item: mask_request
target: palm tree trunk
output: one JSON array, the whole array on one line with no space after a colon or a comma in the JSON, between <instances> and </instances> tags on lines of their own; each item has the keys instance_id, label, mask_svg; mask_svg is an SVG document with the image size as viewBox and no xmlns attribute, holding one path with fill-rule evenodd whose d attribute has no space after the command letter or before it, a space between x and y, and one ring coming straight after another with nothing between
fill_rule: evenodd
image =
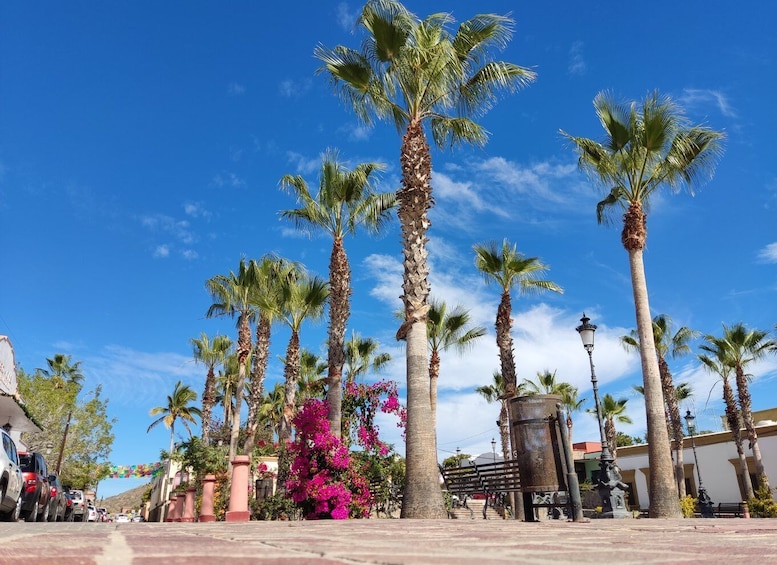
<instances>
[{"instance_id":1,"label":"palm tree trunk","mask_svg":"<svg viewBox=\"0 0 777 565\"><path fill-rule=\"evenodd\" d=\"M499 351L501 371L504 381L505 396L508 400L516 396L517 386L517 381L515 363L513 353L513 341L511 335L512 318L511 317L511 298L509 290L504 290L498 308L495 326L496 332L496 338Z\"/></svg>"},{"instance_id":2,"label":"palm tree trunk","mask_svg":"<svg viewBox=\"0 0 777 565\"><path fill-rule=\"evenodd\" d=\"M296 394L299 378L300 357L299 334L296 330L292 330L286 353L286 361L284 371L285 382L284 391L284 403L283 414L279 436L280 443L285 453L285 444L291 439L291 427L295 412Z\"/></svg>"},{"instance_id":3,"label":"palm tree trunk","mask_svg":"<svg viewBox=\"0 0 777 565\"><path fill-rule=\"evenodd\" d=\"M723 376L723 397L726 408L726 415L728 424L732 434L737 451L740 464L740 474L746 499L753 498L754 494L746 458L743 447L740 428L739 413L737 409L733 391L727 378Z\"/></svg>"},{"instance_id":4,"label":"palm tree trunk","mask_svg":"<svg viewBox=\"0 0 777 565\"><path fill-rule=\"evenodd\" d=\"M674 475L670 444L666 426L665 407L653 334L647 287L644 270L642 247L625 247L628 251L639 340L647 421L648 456L650 469L649 494L650 504L649 515L654 518L682 518ZM630 223L628 219L624 219L624 243L628 238L626 224ZM639 209L641 215L644 229L644 213Z\"/></svg>"},{"instance_id":5,"label":"palm tree trunk","mask_svg":"<svg viewBox=\"0 0 777 565\"><path fill-rule=\"evenodd\" d=\"M684 472L683 449L683 433L682 422L675 388L673 384L672 376L667 363L663 356L659 356L658 359L663 392L668 414L668 420L667 424L670 426L671 436L674 440L676 458L675 465L675 478L678 490L679 498L684 498L686 494Z\"/></svg>"},{"instance_id":6,"label":"palm tree trunk","mask_svg":"<svg viewBox=\"0 0 777 565\"><path fill-rule=\"evenodd\" d=\"M427 213L432 204L431 173L431 157L422 126L419 121L411 121L402 140L401 152L402 186L397 194L399 219L401 226L404 259L403 292L402 298L405 309L405 319L397 333L397 340L406 339L407 401L406 456L406 482L401 512L401 518L443 519L447 516L438 480L439 476L435 446L435 426L431 416L426 316L428 311L429 273L426 231L430 224Z\"/></svg>"},{"instance_id":7,"label":"palm tree trunk","mask_svg":"<svg viewBox=\"0 0 777 565\"><path fill-rule=\"evenodd\" d=\"M209 445L210 441L210 432L215 393L215 370L213 365L209 363L202 399L202 440L204 445Z\"/></svg>"},{"instance_id":8,"label":"palm tree trunk","mask_svg":"<svg viewBox=\"0 0 777 565\"><path fill-rule=\"evenodd\" d=\"M256 334L250 390L248 397L248 410L246 426L246 435L242 451L247 454L251 454L256 444L259 425L259 412L264 396L264 389L263 385L269 358L270 351L271 323L267 315L261 314L256 327Z\"/></svg>"},{"instance_id":9,"label":"palm tree trunk","mask_svg":"<svg viewBox=\"0 0 777 565\"><path fill-rule=\"evenodd\" d=\"M239 322L237 352L238 354L238 380L235 387L235 404L232 416L229 455L230 463L237 453L241 421L241 409L244 385L246 377L248 360L251 349L251 331L248 316L241 314Z\"/></svg>"},{"instance_id":10,"label":"palm tree trunk","mask_svg":"<svg viewBox=\"0 0 777 565\"><path fill-rule=\"evenodd\" d=\"M331 432L339 439L342 435L342 374L344 362L344 343L346 328L349 316L351 290L350 285L350 268L346 253L341 238L336 238L333 245L330 260L330 294L329 298L330 310L330 320L329 333L327 394L328 416Z\"/></svg>"},{"instance_id":11,"label":"palm tree trunk","mask_svg":"<svg viewBox=\"0 0 777 565\"><path fill-rule=\"evenodd\" d=\"M752 403L746 376L741 365L738 365L735 372L738 396L743 422L747 432L750 449L752 450L756 471L759 488L765 485L768 491L769 487L769 483L766 475L755 428L752 415Z\"/></svg>"},{"instance_id":12,"label":"palm tree trunk","mask_svg":"<svg viewBox=\"0 0 777 565\"><path fill-rule=\"evenodd\" d=\"M437 394L437 386L440 368L440 364L441 360L437 351L432 351L429 369L430 385L430 401L432 417L432 421L434 422L436 428L436 416Z\"/></svg>"}]
</instances>

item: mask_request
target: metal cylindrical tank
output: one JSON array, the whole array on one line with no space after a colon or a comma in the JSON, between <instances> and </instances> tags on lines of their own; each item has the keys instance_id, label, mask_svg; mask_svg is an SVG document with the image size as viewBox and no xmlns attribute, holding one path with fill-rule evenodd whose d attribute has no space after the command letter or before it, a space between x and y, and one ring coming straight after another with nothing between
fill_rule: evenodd
<instances>
[{"instance_id":1,"label":"metal cylindrical tank","mask_svg":"<svg viewBox=\"0 0 777 565\"><path fill-rule=\"evenodd\" d=\"M564 466L562 462L563 453L558 430L557 405L562 399L557 395L530 395L511 399L509 406L511 432L515 442L515 455L520 470L521 488L522 492L553 492L567 489L564 474Z\"/></svg>"}]
</instances>

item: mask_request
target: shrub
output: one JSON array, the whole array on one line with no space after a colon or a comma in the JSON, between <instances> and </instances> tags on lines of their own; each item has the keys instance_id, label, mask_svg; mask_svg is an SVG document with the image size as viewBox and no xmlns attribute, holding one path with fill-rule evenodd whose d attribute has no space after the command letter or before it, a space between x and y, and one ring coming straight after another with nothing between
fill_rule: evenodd
<instances>
[{"instance_id":1,"label":"shrub","mask_svg":"<svg viewBox=\"0 0 777 565\"><path fill-rule=\"evenodd\" d=\"M754 497L748 500L748 504L749 510L752 516L764 518L777 517L777 503L774 499L771 491L768 486L764 484L757 489Z\"/></svg>"},{"instance_id":2,"label":"shrub","mask_svg":"<svg viewBox=\"0 0 777 565\"><path fill-rule=\"evenodd\" d=\"M683 516L686 518L690 518L694 516L695 511L697 503L697 499L689 495L687 495L679 500Z\"/></svg>"}]
</instances>

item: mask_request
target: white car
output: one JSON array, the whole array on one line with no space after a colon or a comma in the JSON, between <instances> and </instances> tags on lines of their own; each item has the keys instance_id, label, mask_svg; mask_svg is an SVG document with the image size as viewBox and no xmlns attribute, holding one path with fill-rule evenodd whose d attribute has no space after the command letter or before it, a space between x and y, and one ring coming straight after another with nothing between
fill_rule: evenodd
<instances>
[{"instance_id":1,"label":"white car","mask_svg":"<svg viewBox=\"0 0 777 565\"><path fill-rule=\"evenodd\" d=\"M97 511L95 507L89 504L85 512L86 522L98 522L98 515Z\"/></svg>"},{"instance_id":2,"label":"white car","mask_svg":"<svg viewBox=\"0 0 777 565\"><path fill-rule=\"evenodd\" d=\"M131 518L128 515L124 514L116 514L114 520L114 522L119 523L127 523L131 522Z\"/></svg>"},{"instance_id":3,"label":"white car","mask_svg":"<svg viewBox=\"0 0 777 565\"><path fill-rule=\"evenodd\" d=\"M2 438L2 449L0 449L0 485L5 485L0 494L0 519L14 522L18 520L21 511L23 479L20 462L15 443L5 429L0 428L0 434Z\"/></svg>"}]
</instances>

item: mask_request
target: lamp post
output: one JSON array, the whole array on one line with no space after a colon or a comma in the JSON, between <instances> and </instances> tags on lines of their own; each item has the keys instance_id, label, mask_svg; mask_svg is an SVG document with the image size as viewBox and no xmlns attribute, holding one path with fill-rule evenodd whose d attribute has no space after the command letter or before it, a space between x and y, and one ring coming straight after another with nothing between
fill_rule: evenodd
<instances>
[{"instance_id":1,"label":"lamp post","mask_svg":"<svg viewBox=\"0 0 777 565\"><path fill-rule=\"evenodd\" d=\"M630 518L631 516L625 505L625 489L627 485L623 483L621 475L610 450L606 437L598 391L598 383L594 368L592 357L594 346L594 336L597 326L589 323L590 319L583 314L580 325L576 329L580 336L584 347L588 354L591 373L591 378L601 443L600 472L598 490L602 503L602 518Z\"/></svg>"},{"instance_id":2,"label":"lamp post","mask_svg":"<svg viewBox=\"0 0 777 565\"><path fill-rule=\"evenodd\" d=\"M698 504L702 518L713 518L712 502L703 485L695 445L695 416L691 414L690 410L687 410L684 418L691 438L692 448L698 481L698 494L697 498Z\"/></svg>"},{"instance_id":3,"label":"lamp post","mask_svg":"<svg viewBox=\"0 0 777 565\"><path fill-rule=\"evenodd\" d=\"M492 437L491 443L492 447L493 461L494 463L496 460L495 450L496 444L495 438Z\"/></svg>"},{"instance_id":4,"label":"lamp post","mask_svg":"<svg viewBox=\"0 0 777 565\"><path fill-rule=\"evenodd\" d=\"M461 456L461 451L459 447L456 448L456 453L457 467L461 468L461 461L460 454Z\"/></svg>"}]
</instances>

